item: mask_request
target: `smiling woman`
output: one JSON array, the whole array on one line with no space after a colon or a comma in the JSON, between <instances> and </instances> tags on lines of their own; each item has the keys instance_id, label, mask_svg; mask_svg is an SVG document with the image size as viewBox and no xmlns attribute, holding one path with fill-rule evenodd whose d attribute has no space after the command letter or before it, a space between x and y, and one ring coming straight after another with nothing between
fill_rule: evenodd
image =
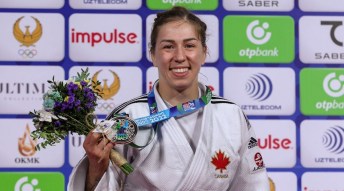
<instances>
[{"instance_id":1,"label":"smiling woman","mask_svg":"<svg viewBox=\"0 0 344 191\"><path fill-rule=\"evenodd\" d=\"M239 106L221 97L212 94L211 89L198 81L198 75L201 67L205 62L207 53L206 36L207 27L201 19L183 7L173 7L172 9L157 14L152 28L150 47L150 54L154 66L158 68L159 78L149 93L126 102L114 109L107 119L120 115L126 114L140 125L139 132L144 132L148 129L154 129L153 136L146 138L143 133L137 135L134 142L140 142L140 140L149 139L148 145L138 148L134 145L116 145L102 141L102 134L90 133L86 138L84 144L86 155L74 169L70 177L68 189L72 191L81 190L165 190L169 191L190 190L266 191L270 189L264 162L258 146L252 144L249 140L256 140L253 129ZM122 153L135 169L129 176L119 171L117 167L110 163L107 156L112 148ZM141 126L145 121L150 121L152 125Z\"/></svg>"},{"instance_id":2,"label":"smiling woman","mask_svg":"<svg viewBox=\"0 0 344 191\"><path fill-rule=\"evenodd\" d=\"M150 52L154 66L158 67L159 73L159 81L158 90L164 100L173 105L175 105L180 102L183 102L198 98L198 74L202 65L204 64L206 56L206 47L203 47L196 30L194 28L193 24L183 20L178 21L174 21L166 24L161 28L157 37L157 41L156 48Z\"/></svg>"}]
</instances>

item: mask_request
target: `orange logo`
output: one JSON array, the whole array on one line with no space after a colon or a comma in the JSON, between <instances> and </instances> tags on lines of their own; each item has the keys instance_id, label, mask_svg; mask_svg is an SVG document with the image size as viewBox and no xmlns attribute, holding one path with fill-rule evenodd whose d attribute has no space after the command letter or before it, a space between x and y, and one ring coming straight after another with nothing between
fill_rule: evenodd
<instances>
[{"instance_id":1,"label":"orange logo","mask_svg":"<svg viewBox=\"0 0 344 191\"><path fill-rule=\"evenodd\" d=\"M20 21L25 17L23 16L16 20L16 21L13 27L13 34L15 38L18 42L22 43L21 46L25 46L27 47L34 46L33 44L37 42L41 37L43 32L42 26L40 22L37 18L33 17L31 17L35 20L36 26L36 27L31 33L30 30L30 26L25 26L25 28L26 28L24 32L21 30L19 25Z\"/></svg>"},{"instance_id":2,"label":"orange logo","mask_svg":"<svg viewBox=\"0 0 344 191\"><path fill-rule=\"evenodd\" d=\"M224 152L223 152L220 150L214 154L216 155L212 157L212 161L210 162L217 168L214 170L220 170L221 174L223 171L224 170L226 170L228 165L230 164L230 160L229 157L225 156Z\"/></svg>"},{"instance_id":3,"label":"orange logo","mask_svg":"<svg viewBox=\"0 0 344 191\"><path fill-rule=\"evenodd\" d=\"M102 99L105 100L109 99L114 96L114 95L118 93L120 86L120 80L118 75L114 72L110 70L113 76L113 83L109 86L108 87L107 80L108 79L104 79L103 82L103 86L99 85L93 83L99 81L97 80L99 73L103 70L100 70L96 72L92 78L93 86L95 86L94 89L99 91L101 94Z\"/></svg>"},{"instance_id":4,"label":"orange logo","mask_svg":"<svg viewBox=\"0 0 344 191\"><path fill-rule=\"evenodd\" d=\"M18 149L21 155L24 156L33 156L35 153L36 152L35 147L37 143L37 141L32 139L30 136L31 134L29 127L29 126L27 123L25 131L22 138L21 136L18 140Z\"/></svg>"}]
</instances>

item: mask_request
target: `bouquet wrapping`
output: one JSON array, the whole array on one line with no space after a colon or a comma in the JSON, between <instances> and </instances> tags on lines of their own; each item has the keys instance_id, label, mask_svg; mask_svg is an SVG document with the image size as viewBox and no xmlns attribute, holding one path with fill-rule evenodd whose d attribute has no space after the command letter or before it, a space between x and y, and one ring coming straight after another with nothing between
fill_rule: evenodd
<instances>
[{"instance_id":1,"label":"bouquet wrapping","mask_svg":"<svg viewBox=\"0 0 344 191\"><path fill-rule=\"evenodd\" d=\"M43 141L36 145L36 150L54 145L65 139L69 133L76 133L80 135L86 135L95 129L101 129L96 123L97 116L94 114L97 103L97 99L101 97L101 91L96 87L100 87L100 81L92 82L89 76L88 68L84 69L74 77L66 81L62 81L58 82L53 79L47 81L50 85L49 90L43 96L43 108L37 111L30 111L29 115L32 116L33 123L36 128L30 135L35 139L42 139ZM127 175L133 171L132 166L116 151L112 149L110 156L112 163L116 164ZM102 137L107 138L107 135Z\"/></svg>"}]
</instances>

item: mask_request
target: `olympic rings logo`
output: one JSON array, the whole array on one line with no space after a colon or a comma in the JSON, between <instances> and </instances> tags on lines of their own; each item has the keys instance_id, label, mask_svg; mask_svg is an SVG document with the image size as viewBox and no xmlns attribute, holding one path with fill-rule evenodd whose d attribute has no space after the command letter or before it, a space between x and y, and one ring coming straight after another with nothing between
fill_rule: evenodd
<instances>
[{"instance_id":1,"label":"olympic rings logo","mask_svg":"<svg viewBox=\"0 0 344 191\"><path fill-rule=\"evenodd\" d=\"M25 58L32 58L37 55L37 50L35 49L19 49L18 52L18 54Z\"/></svg>"},{"instance_id":2,"label":"olympic rings logo","mask_svg":"<svg viewBox=\"0 0 344 191\"><path fill-rule=\"evenodd\" d=\"M98 109L101 111L105 111L107 112L112 111L115 107L116 106L114 102L107 103L105 102L103 103L98 103L97 108Z\"/></svg>"}]
</instances>

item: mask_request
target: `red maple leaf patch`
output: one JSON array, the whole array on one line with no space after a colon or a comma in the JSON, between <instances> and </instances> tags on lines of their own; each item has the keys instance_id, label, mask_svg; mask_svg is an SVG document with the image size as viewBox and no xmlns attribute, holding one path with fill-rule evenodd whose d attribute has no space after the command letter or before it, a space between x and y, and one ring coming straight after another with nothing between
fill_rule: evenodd
<instances>
[{"instance_id":1,"label":"red maple leaf patch","mask_svg":"<svg viewBox=\"0 0 344 191\"><path fill-rule=\"evenodd\" d=\"M221 174L225 169L226 171L227 167L230 163L229 157L228 157L223 154L225 153L220 150L218 150L220 151L215 153L215 156L212 157L212 161L210 162L217 168L214 170L220 170Z\"/></svg>"}]
</instances>

